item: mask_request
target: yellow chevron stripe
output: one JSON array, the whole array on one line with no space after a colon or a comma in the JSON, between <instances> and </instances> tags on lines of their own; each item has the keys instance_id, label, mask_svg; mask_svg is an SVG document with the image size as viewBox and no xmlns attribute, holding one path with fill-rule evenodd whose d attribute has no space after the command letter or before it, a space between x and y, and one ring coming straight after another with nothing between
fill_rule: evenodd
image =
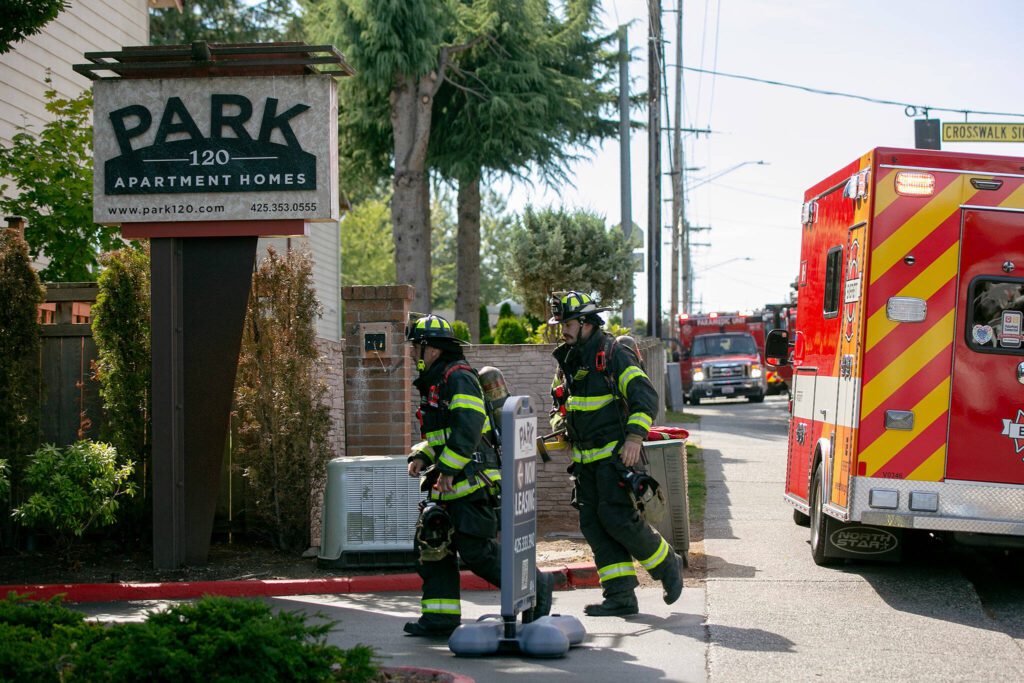
<instances>
[{"instance_id":1,"label":"yellow chevron stripe","mask_svg":"<svg viewBox=\"0 0 1024 683\"><path fill-rule=\"evenodd\" d=\"M944 478L946 457L946 447L945 444L941 446L931 455L917 468L905 478L918 481L940 481Z\"/></svg>"},{"instance_id":2,"label":"yellow chevron stripe","mask_svg":"<svg viewBox=\"0 0 1024 683\"><path fill-rule=\"evenodd\" d=\"M882 243L873 249L870 282L874 283L905 256L908 252L945 220L961 202L966 202L978 192L965 183L963 177L958 177L901 226Z\"/></svg>"},{"instance_id":3,"label":"yellow chevron stripe","mask_svg":"<svg viewBox=\"0 0 1024 683\"><path fill-rule=\"evenodd\" d=\"M956 273L959 255L959 240L896 294L903 296L915 297L927 300L953 277ZM900 324L887 318L885 307L881 307L868 320L865 349L869 351Z\"/></svg>"},{"instance_id":4,"label":"yellow chevron stripe","mask_svg":"<svg viewBox=\"0 0 1024 683\"><path fill-rule=\"evenodd\" d=\"M887 430L861 452L860 461L866 463L868 476L873 476L915 438L940 417L946 413L948 408L950 379L946 377L912 409L915 416L915 425L912 431Z\"/></svg>"},{"instance_id":5,"label":"yellow chevron stripe","mask_svg":"<svg viewBox=\"0 0 1024 683\"><path fill-rule=\"evenodd\" d=\"M1000 203L1000 207L1015 208L1024 208L1024 184L1018 187L1018 188L1008 195L1004 201Z\"/></svg>"},{"instance_id":6,"label":"yellow chevron stripe","mask_svg":"<svg viewBox=\"0 0 1024 683\"><path fill-rule=\"evenodd\" d=\"M932 359L950 345L953 335L955 311L950 310L939 322L921 336L866 384L862 393L862 418L868 415L896 390L908 382Z\"/></svg>"},{"instance_id":7,"label":"yellow chevron stripe","mask_svg":"<svg viewBox=\"0 0 1024 683\"><path fill-rule=\"evenodd\" d=\"M879 215L895 201L899 196L895 190L895 177L896 169L889 169L885 175L880 177L875 185L875 216Z\"/></svg>"}]
</instances>

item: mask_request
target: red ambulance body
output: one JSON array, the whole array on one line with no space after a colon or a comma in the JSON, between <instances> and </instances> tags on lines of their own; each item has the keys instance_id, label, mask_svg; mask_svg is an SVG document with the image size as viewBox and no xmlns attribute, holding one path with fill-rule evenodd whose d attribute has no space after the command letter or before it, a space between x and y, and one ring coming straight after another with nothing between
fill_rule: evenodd
<instances>
[{"instance_id":1,"label":"red ambulance body","mask_svg":"<svg viewBox=\"0 0 1024 683\"><path fill-rule=\"evenodd\" d=\"M876 148L809 189L805 195L795 331L776 331L769 334L766 361L783 364L790 353L794 370L785 499L796 508L796 521L811 524L812 557L821 565L837 557L892 558L901 547L901 528L946 532L958 541L979 544L1024 540L1024 159L938 151Z\"/></svg>"}]
</instances>

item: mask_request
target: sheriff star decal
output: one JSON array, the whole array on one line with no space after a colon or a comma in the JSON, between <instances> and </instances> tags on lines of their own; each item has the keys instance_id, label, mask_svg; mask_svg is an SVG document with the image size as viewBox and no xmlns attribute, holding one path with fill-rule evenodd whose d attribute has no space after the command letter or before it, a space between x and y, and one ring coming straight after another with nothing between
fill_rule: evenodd
<instances>
[{"instance_id":1,"label":"sheriff star decal","mask_svg":"<svg viewBox=\"0 0 1024 683\"><path fill-rule=\"evenodd\" d=\"M1014 441L1015 453L1019 454L1024 450L1024 410L1018 409L1015 422L1008 419L1002 419L1003 425L1001 435L1007 436Z\"/></svg>"}]
</instances>

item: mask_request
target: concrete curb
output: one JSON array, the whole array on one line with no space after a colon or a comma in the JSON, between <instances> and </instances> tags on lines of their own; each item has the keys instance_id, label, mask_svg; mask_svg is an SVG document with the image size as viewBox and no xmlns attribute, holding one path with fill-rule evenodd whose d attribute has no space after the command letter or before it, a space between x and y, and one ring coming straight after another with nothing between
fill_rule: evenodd
<instances>
[{"instance_id":1,"label":"concrete curb","mask_svg":"<svg viewBox=\"0 0 1024 683\"><path fill-rule=\"evenodd\" d=\"M140 583L0 585L0 597L12 592L42 601L59 595L67 603L114 602L120 601L194 599L207 595L231 597L262 597L317 594L342 594L396 592L419 592L423 582L417 574L402 574L294 580L258 580ZM600 585L594 565L576 564L563 567L545 568L541 571L554 575L555 590L566 590ZM461 590L497 590L499 589L468 571L461 571Z\"/></svg>"}]
</instances>

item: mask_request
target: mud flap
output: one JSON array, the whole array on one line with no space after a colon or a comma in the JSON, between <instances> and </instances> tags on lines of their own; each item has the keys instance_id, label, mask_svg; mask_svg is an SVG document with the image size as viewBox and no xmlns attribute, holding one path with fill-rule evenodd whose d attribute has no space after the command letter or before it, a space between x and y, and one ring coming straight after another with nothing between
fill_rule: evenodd
<instances>
[{"instance_id":1,"label":"mud flap","mask_svg":"<svg viewBox=\"0 0 1024 683\"><path fill-rule=\"evenodd\" d=\"M826 557L865 560L897 562L901 560L903 545L903 529L894 527L885 527L862 524L857 522L846 523L826 515L826 540L824 553Z\"/></svg>"}]
</instances>

